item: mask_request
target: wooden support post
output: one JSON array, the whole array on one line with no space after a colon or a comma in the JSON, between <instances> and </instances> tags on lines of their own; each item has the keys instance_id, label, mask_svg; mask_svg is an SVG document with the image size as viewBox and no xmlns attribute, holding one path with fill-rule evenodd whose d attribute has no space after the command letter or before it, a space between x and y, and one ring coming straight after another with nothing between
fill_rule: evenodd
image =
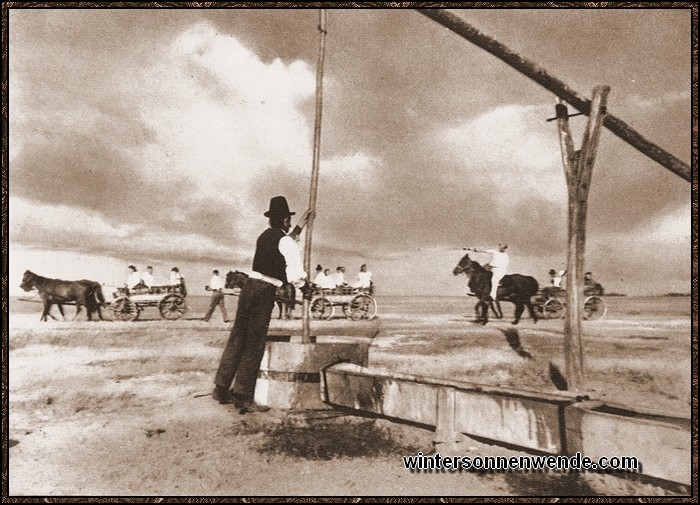
<instances>
[{"instance_id":1,"label":"wooden support post","mask_svg":"<svg viewBox=\"0 0 700 505\"><path fill-rule=\"evenodd\" d=\"M584 364L581 334L581 317L583 298L584 257L585 253L587 206L592 172L602 127L606 112L607 96L610 90L606 85L594 88L590 115L580 151L575 151L568 123L568 109L563 103L557 103L556 112L562 155L568 190L568 250L567 259L568 281L566 297L565 338L564 343L567 383L569 390L578 391L582 388L584 380Z\"/></svg>"}]
</instances>

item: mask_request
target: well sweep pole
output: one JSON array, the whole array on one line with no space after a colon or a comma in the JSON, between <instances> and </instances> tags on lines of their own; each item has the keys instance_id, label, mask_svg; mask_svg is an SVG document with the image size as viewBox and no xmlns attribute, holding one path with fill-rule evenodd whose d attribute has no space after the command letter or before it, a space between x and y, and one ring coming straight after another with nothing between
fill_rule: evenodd
<instances>
[{"instance_id":1,"label":"well sweep pole","mask_svg":"<svg viewBox=\"0 0 700 505\"><path fill-rule=\"evenodd\" d=\"M324 58L325 54L325 37L326 33L325 24L325 9L320 9L318 30L320 35L316 82L316 103L314 137L312 170L310 192L308 209L312 211L306 230L304 257L304 270L311 276L311 260L312 236L316 205L318 185L321 136L322 104L323 95L322 91ZM311 343L310 332L309 306L310 302L305 296L303 301L302 332L302 343Z\"/></svg>"}]
</instances>

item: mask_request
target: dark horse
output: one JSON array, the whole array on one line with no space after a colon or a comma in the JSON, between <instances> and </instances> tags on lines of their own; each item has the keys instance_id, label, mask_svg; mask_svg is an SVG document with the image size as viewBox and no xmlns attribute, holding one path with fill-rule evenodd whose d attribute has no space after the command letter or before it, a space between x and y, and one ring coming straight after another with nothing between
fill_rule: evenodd
<instances>
[{"instance_id":1,"label":"dark horse","mask_svg":"<svg viewBox=\"0 0 700 505\"><path fill-rule=\"evenodd\" d=\"M537 317L530 298L537 293L539 288L537 280L533 277L516 274L504 276L500 282L497 293L497 301L510 301L516 305L515 318L511 324L518 324L526 305L532 319L536 323ZM453 271L453 275L465 274L469 278L468 285L471 291L479 298L475 308L479 322L485 325L488 321L488 310L491 299L490 295L492 272L488 270L465 254Z\"/></svg>"},{"instance_id":2,"label":"dark horse","mask_svg":"<svg viewBox=\"0 0 700 505\"><path fill-rule=\"evenodd\" d=\"M288 283L276 288L276 300L279 310L279 314L278 319L282 319L284 313L284 318L288 319L292 319L292 313L296 304L296 289L293 284ZM249 276L243 272L237 271L229 271L226 276L225 287L229 289L238 288L242 288Z\"/></svg>"},{"instance_id":3,"label":"dark horse","mask_svg":"<svg viewBox=\"0 0 700 505\"><path fill-rule=\"evenodd\" d=\"M52 304L57 304L61 315L64 316L62 304L73 302L76 306L76 317L84 304L88 320L92 321L92 313L97 312L100 320L103 320L100 308L105 304L101 286L98 282L88 280L70 281L46 278L27 270L24 274L20 288L27 292L36 289L39 293L44 305L41 320L46 322Z\"/></svg>"}]
</instances>

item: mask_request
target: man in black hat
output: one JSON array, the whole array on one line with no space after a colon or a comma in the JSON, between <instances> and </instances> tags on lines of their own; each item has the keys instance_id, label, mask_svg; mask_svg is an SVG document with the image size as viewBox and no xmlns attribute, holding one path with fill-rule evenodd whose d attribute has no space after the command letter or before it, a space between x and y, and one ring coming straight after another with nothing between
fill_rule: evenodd
<instances>
[{"instance_id":1,"label":"man in black hat","mask_svg":"<svg viewBox=\"0 0 700 505\"><path fill-rule=\"evenodd\" d=\"M269 218L269 228L262 233L257 240L252 273L240 292L236 317L216 374L213 398L220 403L227 404L234 403L241 413L266 411L270 408L253 402L256 382L265 347L267 333L275 300L276 288L290 281L299 287L305 283L306 275L295 239L310 219L311 211L307 211L290 235L286 235L291 226L291 216L296 213L290 211L286 200L282 195L271 198L269 210L263 214ZM229 389L234 382L233 390Z\"/></svg>"}]
</instances>

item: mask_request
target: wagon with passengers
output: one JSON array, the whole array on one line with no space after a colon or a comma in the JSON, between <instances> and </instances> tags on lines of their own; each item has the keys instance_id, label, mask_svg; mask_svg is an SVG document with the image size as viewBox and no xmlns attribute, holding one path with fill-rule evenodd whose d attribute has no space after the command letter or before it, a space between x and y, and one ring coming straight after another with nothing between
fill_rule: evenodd
<instances>
[{"instance_id":1,"label":"wagon with passengers","mask_svg":"<svg viewBox=\"0 0 700 505\"><path fill-rule=\"evenodd\" d=\"M187 310L186 297L187 293L184 282L178 285L138 286L132 288L118 287L114 293L110 308L114 319L122 321L135 321L145 307L157 307L162 319L173 320L180 319Z\"/></svg>"},{"instance_id":2,"label":"wagon with passengers","mask_svg":"<svg viewBox=\"0 0 700 505\"><path fill-rule=\"evenodd\" d=\"M373 287L365 288L359 288L347 286L343 286L332 289L323 289L316 287L312 293L310 305L310 314L313 319L328 320L332 319L335 313L336 308L342 311L345 317L353 320L372 319L376 316L378 307L375 299L373 296Z\"/></svg>"},{"instance_id":3,"label":"wagon with passengers","mask_svg":"<svg viewBox=\"0 0 700 505\"><path fill-rule=\"evenodd\" d=\"M539 291L533 301L533 305L539 317L549 319L559 319L564 317L566 290L560 288L558 289L546 288ZM583 320L599 320L606 316L608 308L601 289L585 287L584 292L583 315Z\"/></svg>"}]
</instances>

